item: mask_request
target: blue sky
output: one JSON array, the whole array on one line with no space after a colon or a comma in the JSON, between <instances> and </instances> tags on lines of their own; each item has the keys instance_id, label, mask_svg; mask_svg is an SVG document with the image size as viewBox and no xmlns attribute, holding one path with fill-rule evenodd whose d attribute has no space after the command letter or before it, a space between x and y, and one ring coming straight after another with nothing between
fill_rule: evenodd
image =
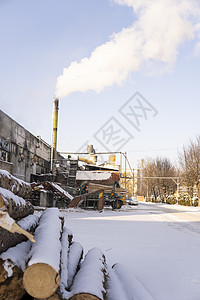
<instances>
[{"instance_id":1,"label":"blue sky","mask_svg":"<svg viewBox=\"0 0 200 300\"><path fill-rule=\"evenodd\" d=\"M132 26L138 16L136 11L126 5L119 5L120 1L96 0L74 1L58 0L29 1L21 0L0 0L1 56L0 63L0 78L1 82L0 105L2 110L35 135L40 135L47 142L51 143L51 135L53 100L57 77L74 61L80 62L81 58L89 58L91 54L97 47L110 41L112 34L120 32L124 28ZM105 151L104 143L99 143L94 136L112 117L120 123L134 138L129 140L119 151L128 151L128 157L134 168L137 164L137 160L146 157L165 156L174 160L177 156L177 149L181 149L190 139L194 139L199 133L199 114L200 110L199 91L199 78L200 72L199 55L194 55L194 48L198 37L188 40L184 40L177 48L178 54L169 71L163 73L160 64L153 67L154 71L142 68L136 71L130 71L123 82L107 86L99 93L91 89L83 93L78 91L63 97L60 101L59 118L58 151L77 151L87 141L93 144L100 151ZM158 112L154 118L150 113L146 121L141 119L141 129L139 133L118 110L138 91ZM129 55L125 43L122 55ZM109 150L116 150L116 147L108 146ZM166 48L170 46L166 39Z\"/></svg>"}]
</instances>

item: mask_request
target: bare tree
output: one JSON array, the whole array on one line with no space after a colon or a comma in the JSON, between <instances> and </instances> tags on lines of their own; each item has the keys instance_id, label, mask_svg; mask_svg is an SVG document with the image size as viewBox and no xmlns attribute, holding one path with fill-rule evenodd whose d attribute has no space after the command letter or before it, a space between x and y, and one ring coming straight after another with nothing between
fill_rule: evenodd
<instances>
[{"instance_id":1,"label":"bare tree","mask_svg":"<svg viewBox=\"0 0 200 300\"><path fill-rule=\"evenodd\" d=\"M172 194L174 193L176 189L176 185L173 181L172 179L164 178L165 177L172 177L176 176L176 170L168 158L161 158L157 157L156 159L149 158L145 160L142 160L141 166L143 179L143 190L146 197L154 196L155 200L159 197L163 200L165 200L167 195ZM159 177L164 177L162 178L157 178Z\"/></svg>"},{"instance_id":2,"label":"bare tree","mask_svg":"<svg viewBox=\"0 0 200 300\"><path fill-rule=\"evenodd\" d=\"M190 141L189 145L185 146L183 146L183 151L179 154L179 158L182 174L183 181L187 187L192 189L193 191L193 187L196 186L198 191L198 206L200 206L200 181L199 183L200 175L200 136L198 136L194 142Z\"/></svg>"}]
</instances>

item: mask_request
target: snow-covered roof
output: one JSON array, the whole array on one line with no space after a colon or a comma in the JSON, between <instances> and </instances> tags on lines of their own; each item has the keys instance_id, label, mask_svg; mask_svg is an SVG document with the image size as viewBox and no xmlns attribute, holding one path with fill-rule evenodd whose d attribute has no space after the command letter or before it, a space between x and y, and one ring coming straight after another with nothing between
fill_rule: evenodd
<instances>
[{"instance_id":1,"label":"snow-covered roof","mask_svg":"<svg viewBox=\"0 0 200 300\"><path fill-rule=\"evenodd\" d=\"M98 181L107 180L111 179L112 175L113 172L111 171L77 171L76 178L76 180L94 180Z\"/></svg>"}]
</instances>

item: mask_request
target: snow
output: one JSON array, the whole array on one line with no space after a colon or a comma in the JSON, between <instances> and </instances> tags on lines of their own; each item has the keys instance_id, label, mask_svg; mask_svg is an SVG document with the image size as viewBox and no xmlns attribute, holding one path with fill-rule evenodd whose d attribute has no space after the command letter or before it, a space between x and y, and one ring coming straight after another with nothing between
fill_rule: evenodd
<instances>
[{"instance_id":1,"label":"snow","mask_svg":"<svg viewBox=\"0 0 200 300\"><path fill-rule=\"evenodd\" d=\"M142 300L154 300L152 296L150 294L142 284L137 278L137 277L132 274L128 273L127 272L126 268L124 268L122 264L117 263L117 264L114 265L113 268L121 283L123 283L123 289L125 290L129 300L135 299Z\"/></svg>"},{"instance_id":2,"label":"snow","mask_svg":"<svg viewBox=\"0 0 200 300\"><path fill-rule=\"evenodd\" d=\"M44 263L48 264L54 268L58 272L60 268L60 263L61 243L60 239L61 229L61 224L60 213L57 208L49 208L45 210L40 219L39 225L36 229L34 235L36 242L32 244L31 250L29 254L30 262L29 260L28 266L37 263Z\"/></svg>"},{"instance_id":3,"label":"snow","mask_svg":"<svg viewBox=\"0 0 200 300\"><path fill-rule=\"evenodd\" d=\"M112 176L113 170L112 172L110 171L77 171L76 176L76 180L92 180L97 181L107 180Z\"/></svg>"},{"instance_id":4,"label":"snow","mask_svg":"<svg viewBox=\"0 0 200 300\"><path fill-rule=\"evenodd\" d=\"M68 269L68 280L67 284L69 288L72 285L73 279L76 273L78 265L79 265L81 257L83 253L83 247L77 242L73 242L69 249Z\"/></svg>"},{"instance_id":5,"label":"snow","mask_svg":"<svg viewBox=\"0 0 200 300\"><path fill-rule=\"evenodd\" d=\"M17 222L18 225L25 230L29 231L31 228L32 227L36 227L36 224L37 226L39 220L39 216L35 215L28 215L28 216L24 218Z\"/></svg>"},{"instance_id":6,"label":"snow","mask_svg":"<svg viewBox=\"0 0 200 300\"><path fill-rule=\"evenodd\" d=\"M61 187L60 186L53 182L51 182L51 185L57 189L58 191L59 189L59 192L63 194L65 196L71 200L73 200L74 197L71 195Z\"/></svg>"},{"instance_id":7,"label":"snow","mask_svg":"<svg viewBox=\"0 0 200 300\"><path fill-rule=\"evenodd\" d=\"M200 240L200 208L188 207L173 205L146 203L139 203L138 207L124 207L118 211L104 210L101 214L97 211L71 210L66 210L63 214L65 215L68 228L72 230L74 236L74 240L82 244L85 252L94 247L99 247L105 255L107 263L110 267L117 263L117 264L111 272L111 282L109 279L109 296L108 300L118 300L115 296L118 292L111 289L119 279L122 284L123 289L116 285L116 289L119 289L121 294L126 293L128 299L127 289L134 295L134 300L143 300L142 295L148 299L161 300L199 300L200 296L200 262L199 258ZM122 280L118 273L117 268L125 271L119 273L125 273ZM87 281L86 277L80 285L86 285ZM81 287L76 285L76 288L79 292Z\"/></svg>"},{"instance_id":8,"label":"snow","mask_svg":"<svg viewBox=\"0 0 200 300\"><path fill-rule=\"evenodd\" d=\"M108 273L107 286L106 284L107 290L107 298L110 300L129 300L127 295L123 287L122 282L115 273L113 269L108 266Z\"/></svg>"},{"instance_id":9,"label":"snow","mask_svg":"<svg viewBox=\"0 0 200 300\"><path fill-rule=\"evenodd\" d=\"M7 200L8 199L10 199L16 203L14 204L21 206L21 205L24 206L26 205L26 201L23 198L16 195L10 191L6 189L0 187L0 193L2 196L6 205L8 205L9 204Z\"/></svg>"},{"instance_id":10,"label":"snow","mask_svg":"<svg viewBox=\"0 0 200 300\"><path fill-rule=\"evenodd\" d=\"M62 249L61 258L61 277L60 288L61 294L64 294L66 287L67 289L68 273L68 259L69 243L68 238L69 232L67 228L65 227L64 226L63 230L61 242Z\"/></svg>"},{"instance_id":11,"label":"snow","mask_svg":"<svg viewBox=\"0 0 200 300\"><path fill-rule=\"evenodd\" d=\"M14 247L9 248L7 251L3 252L0 256L1 259L4 260L4 264L3 265L8 274L8 277L11 277L13 273L13 271L12 270L15 265L19 268L24 272L25 270L25 265L31 246L31 242L29 241L25 241L27 242L23 242Z\"/></svg>"}]
</instances>

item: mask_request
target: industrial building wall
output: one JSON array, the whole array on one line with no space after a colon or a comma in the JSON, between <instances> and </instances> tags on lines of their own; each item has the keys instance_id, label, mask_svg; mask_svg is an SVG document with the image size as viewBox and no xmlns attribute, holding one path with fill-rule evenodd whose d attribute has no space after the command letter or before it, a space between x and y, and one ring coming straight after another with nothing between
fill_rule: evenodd
<instances>
[{"instance_id":1,"label":"industrial building wall","mask_svg":"<svg viewBox=\"0 0 200 300\"><path fill-rule=\"evenodd\" d=\"M21 126L2 111L0 109L0 168L8 170L15 176L19 178L29 182L31 174L35 174L48 173L50 169L51 147L39 137L35 136Z\"/></svg>"}]
</instances>

